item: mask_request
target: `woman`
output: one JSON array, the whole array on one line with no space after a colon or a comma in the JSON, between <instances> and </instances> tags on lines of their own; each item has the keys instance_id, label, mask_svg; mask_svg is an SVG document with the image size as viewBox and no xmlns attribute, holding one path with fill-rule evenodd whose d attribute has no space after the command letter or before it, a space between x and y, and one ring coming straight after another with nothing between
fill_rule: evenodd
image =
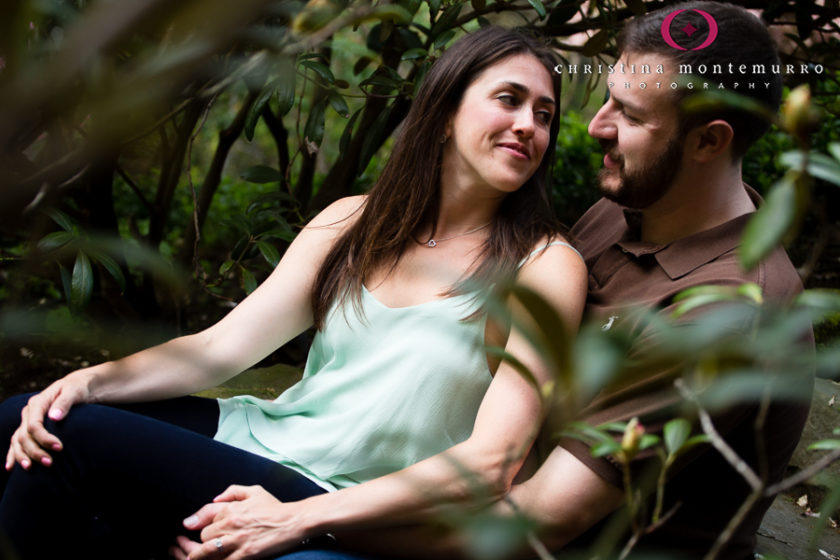
<instances>
[{"instance_id":1,"label":"woman","mask_svg":"<svg viewBox=\"0 0 840 560\"><path fill-rule=\"evenodd\" d=\"M491 369L482 348L486 341L501 343L544 383L551 378L549 367L515 327L505 341L494 339L483 308L489 284L500 276L517 274L518 281L541 294L572 329L578 325L586 289L585 268L577 252L559 239L544 187L556 133L558 88L552 56L536 42L515 32L490 28L468 35L450 48L426 75L380 180L367 196L340 200L323 211L298 235L269 279L216 325L119 360L75 371L27 401L20 397L4 404L1 424L11 436L4 495L0 504L0 525L27 559L82 549L90 559L96 551L144 554L171 543L182 518L187 529L199 531L203 544L190 552L190 558L255 557L280 552L314 535L425 518L443 507L502 496L523 463L544 414L545 402L539 391L506 362ZM170 400L220 383L258 361L312 324L318 329L302 381L272 402L246 397L217 402L193 397L117 408L95 404ZM514 305L513 314L529 321Z\"/></svg>"}]
</instances>

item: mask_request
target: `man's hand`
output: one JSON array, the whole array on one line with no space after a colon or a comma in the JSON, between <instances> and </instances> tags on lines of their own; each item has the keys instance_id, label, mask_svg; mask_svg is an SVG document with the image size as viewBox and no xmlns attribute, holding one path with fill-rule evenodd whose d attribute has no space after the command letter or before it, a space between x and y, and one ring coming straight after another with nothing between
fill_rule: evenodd
<instances>
[{"instance_id":1,"label":"man's hand","mask_svg":"<svg viewBox=\"0 0 840 560\"><path fill-rule=\"evenodd\" d=\"M223 558L233 560L248 559L279 553L298 544L306 537L300 529L294 514L297 510L295 504L284 504L260 486L243 486L233 485L220 495L184 521L186 529L201 531L202 544L194 543L183 537L178 540L183 558L194 560Z\"/></svg>"},{"instance_id":2,"label":"man's hand","mask_svg":"<svg viewBox=\"0 0 840 560\"><path fill-rule=\"evenodd\" d=\"M44 425L45 417L57 421L64 419L71 407L86 400L88 389L73 379L65 378L52 384L41 392L31 397L21 414L21 425L12 436L5 464L6 471L11 470L16 462L27 471L35 461L47 467L52 464L51 452L59 452L62 448L62 443L56 436L47 431Z\"/></svg>"}]
</instances>

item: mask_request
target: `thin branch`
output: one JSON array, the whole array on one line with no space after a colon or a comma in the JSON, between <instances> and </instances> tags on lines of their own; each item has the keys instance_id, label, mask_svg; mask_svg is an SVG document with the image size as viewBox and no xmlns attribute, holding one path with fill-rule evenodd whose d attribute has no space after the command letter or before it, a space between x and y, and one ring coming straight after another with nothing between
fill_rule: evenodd
<instances>
[{"instance_id":1,"label":"thin branch","mask_svg":"<svg viewBox=\"0 0 840 560\"><path fill-rule=\"evenodd\" d=\"M770 497L794 487L799 484L804 482L830 465L840 459L840 449L836 449L825 455L819 460L811 465L788 478L781 481L780 482L765 489L764 494L765 497Z\"/></svg>"},{"instance_id":2,"label":"thin branch","mask_svg":"<svg viewBox=\"0 0 840 560\"><path fill-rule=\"evenodd\" d=\"M677 379L674 383L681 395L686 399L696 405L699 418L704 432L709 438L711 443L723 456L727 461L746 481L753 490L757 490L764 487L763 483L750 466L742 459L738 455L720 435L715 428L710 416L700 404L696 396L688 388L682 379Z\"/></svg>"}]
</instances>

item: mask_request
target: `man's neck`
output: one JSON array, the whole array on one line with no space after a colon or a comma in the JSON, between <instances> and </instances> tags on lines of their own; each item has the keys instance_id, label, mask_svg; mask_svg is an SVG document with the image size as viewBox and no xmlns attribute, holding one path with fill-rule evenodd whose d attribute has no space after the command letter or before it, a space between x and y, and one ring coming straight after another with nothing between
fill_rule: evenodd
<instances>
[{"instance_id":1,"label":"man's neck","mask_svg":"<svg viewBox=\"0 0 840 560\"><path fill-rule=\"evenodd\" d=\"M744 214L755 210L755 206L743 186L740 163L716 170L700 169L684 169L676 179L673 186L663 198L642 211L641 241L660 244L666 244L687 236L714 228Z\"/></svg>"}]
</instances>

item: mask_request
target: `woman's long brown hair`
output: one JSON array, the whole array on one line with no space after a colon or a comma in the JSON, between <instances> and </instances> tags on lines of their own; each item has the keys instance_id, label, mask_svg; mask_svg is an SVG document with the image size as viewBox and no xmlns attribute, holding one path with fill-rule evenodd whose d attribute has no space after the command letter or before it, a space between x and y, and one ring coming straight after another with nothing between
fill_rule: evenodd
<instances>
[{"instance_id":1,"label":"woman's long brown hair","mask_svg":"<svg viewBox=\"0 0 840 560\"><path fill-rule=\"evenodd\" d=\"M455 114L465 90L485 69L508 57L519 54L532 54L547 68L553 83L555 100L559 102L560 86L559 75L554 72L556 61L551 51L529 36L519 31L488 27L465 36L452 45L430 69L411 106L384 170L369 194L358 219L335 243L318 272L311 296L315 328L321 329L332 302L350 296L359 301L365 279L380 266L395 266L406 248L424 228L435 232L440 202L441 161L444 145L440 141L449 117ZM503 199L479 258L480 263L466 281L489 282L500 275L512 274L520 260L527 256L539 240L557 234L559 227L549 202L547 178L554 151L560 113L556 110L550 128L549 144L538 169L520 188Z\"/></svg>"}]
</instances>

